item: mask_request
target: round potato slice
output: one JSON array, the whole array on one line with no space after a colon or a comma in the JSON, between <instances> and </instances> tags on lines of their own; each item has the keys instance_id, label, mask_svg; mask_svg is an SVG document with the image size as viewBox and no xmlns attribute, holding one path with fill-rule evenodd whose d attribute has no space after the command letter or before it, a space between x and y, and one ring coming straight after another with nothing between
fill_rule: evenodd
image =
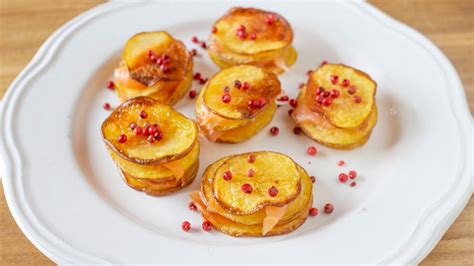
<instances>
[{"instance_id":1,"label":"round potato slice","mask_svg":"<svg viewBox=\"0 0 474 266\"><path fill-rule=\"evenodd\" d=\"M166 163L162 164L148 164L150 165L137 164L124 159L116 153L109 149L112 158L119 167L125 172L134 177L143 179L160 180L165 180L176 179L175 173L169 168L172 166L167 166ZM174 167L180 167L181 171L186 171L198 160L200 147L197 141L192 150L184 157L173 162ZM177 163L180 166L176 166Z\"/></svg>"},{"instance_id":2,"label":"round potato slice","mask_svg":"<svg viewBox=\"0 0 474 266\"><path fill-rule=\"evenodd\" d=\"M209 110L203 101L203 96L208 86L204 85L196 101L195 107L195 111L198 121L199 125L208 129L209 130L225 131L241 127L246 125L252 122L252 119L242 119L238 120L234 119L227 119L219 116L213 112L209 111Z\"/></svg>"},{"instance_id":3,"label":"round potato slice","mask_svg":"<svg viewBox=\"0 0 474 266\"><path fill-rule=\"evenodd\" d=\"M114 73L116 84L115 91L122 102L135 97L142 96L149 97L165 104L172 105L176 103L180 99L181 99L191 86L192 84L192 61L190 61L186 75L182 81L159 81L151 86L148 87L141 83L132 79L129 71L125 63L121 63Z\"/></svg>"},{"instance_id":4,"label":"round potato slice","mask_svg":"<svg viewBox=\"0 0 474 266\"><path fill-rule=\"evenodd\" d=\"M353 149L361 146L367 142L377 121L377 109L375 106L365 126L359 129L341 129L333 126L322 117L318 116L314 121L304 121L299 123L304 132L311 138L321 144L329 147L344 150ZM319 124L314 122L319 121Z\"/></svg>"},{"instance_id":5,"label":"round potato slice","mask_svg":"<svg viewBox=\"0 0 474 266\"><path fill-rule=\"evenodd\" d=\"M260 131L271 122L277 109L277 103L271 103L261 112L257 116L253 118L251 123L244 125L240 127L224 131L216 131L217 137L215 141L225 143L237 143L242 142L251 138Z\"/></svg>"},{"instance_id":6,"label":"round potato slice","mask_svg":"<svg viewBox=\"0 0 474 266\"><path fill-rule=\"evenodd\" d=\"M203 96L204 103L210 111L224 118L237 120L253 118L265 108L253 108L249 105L249 101L262 102L266 104L274 101L281 91L281 85L276 75L261 68L249 65L238 65L222 70L209 80ZM249 85L249 89L238 88L234 87L234 81L239 80L243 85L246 81ZM224 102L222 98L225 93L230 94L230 102Z\"/></svg>"},{"instance_id":7,"label":"round potato slice","mask_svg":"<svg viewBox=\"0 0 474 266\"><path fill-rule=\"evenodd\" d=\"M255 54L267 51L280 49L291 44L293 37L293 32L289 23L280 15L275 13L253 8L245 8L237 7L230 10L213 25L217 30L213 35L215 39L228 49L236 53L245 54ZM239 29L245 32L239 38L238 33ZM255 38L250 36L254 34Z\"/></svg>"},{"instance_id":8,"label":"round potato slice","mask_svg":"<svg viewBox=\"0 0 474 266\"><path fill-rule=\"evenodd\" d=\"M376 83L365 73L350 67L344 65L334 64L325 64L311 74L307 84L306 98L306 103L310 109L317 112L326 117L331 124L339 128L355 128L366 122L373 109L375 103ZM333 103L327 106L317 101L319 87L326 91L337 90L341 93L337 98L331 98ZM358 103L356 98L361 99Z\"/></svg>"},{"instance_id":9,"label":"round potato slice","mask_svg":"<svg viewBox=\"0 0 474 266\"><path fill-rule=\"evenodd\" d=\"M208 109L203 103L203 95L205 88L203 88L196 102L195 110L199 127L204 134L209 140L218 142L229 143L236 143L244 141L252 137L272 121L274 114L277 109L277 105L274 101L269 104L259 113L253 119L240 119L242 120L227 119L223 118L208 110Z\"/></svg>"},{"instance_id":10,"label":"round potato slice","mask_svg":"<svg viewBox=\"0 0 474 266\"><path fill-rule=\"evenodd\" d=\"M284 223L279 223L264 235L263 234L263 229L262 225L258 224L248 225L236 222L229 219L216 213L213 213L206 210L203 203L198 199L196 201L198 207L201 211L202 217L206 220L210 221L213 226L218 230L222 232L231 236L238 237L263 237L274 236L289 233L295 230L305 222L309 214L309 210L312 205L312 197L309 202L301 212L295 215L294 219L288 221Z\"/></svg>"},{"instance_id":11,"label":"round potato slice","mask_svg":"<svg viewBox=\"0 0 474 266\"><path fill-rule=\"evenodd\" d=\"M209 56L216 65L222 69L241 64L248 64L264 68L276 74L281 74L288 70L289 67L295 63L298 55L295 49L292 45L278 50L269 52L252 55L247 55L237 54L224 49L216 44L210 46L208 50Z\"/></svg>"},{"instance_id":12,"label":"round potato slice","mask_svg":"<svg viewBox=\"0 0 474 266\"><path fill-rule=\"evenodd\" d=\"M187 155L193 148L197 140L198 134L198 130L195 123L170 107L152 99L145 97L136 97L125 102L115 109L103 123L101 128L104 141L108 147L124 159L139 164L155 164L164 163L177 160ZM153 143L147 143L147 137L140 135L136 135L130 128L131 122L135 122L140 127L144 128L146 124L158 124L159 128L163 134L162 139ZM126 142L120 144L119 137L124 134L127 138ZM146 118L141 117L142 112L146 113Z\"/></svg>"},{"instance_id":13,"label":"round potato slice","mask_svg":"<svg viewBox=\"0 0 474 266\"><path fill-rule=\"evenodd\" d=\"M292 159L285 155L279 153L262 151L252 153L256 158L255 162L251 163L247 161L248 154L241 154L232 156L221 164L217 169L211 182L213 195L216 200L223 208L232 213L237 215L241 215L254 213L267 206L282 206L286 205L295 199L301 193L301 178L295 163ZM276 195L270 196L269 189L273 187L279 191ZM231 179L227 181L224 177L224 173L229 171L232 175ZM246 192L242 188L243 185L250 185L252 189ZM252 176L248 176L249 169L254 172Z\"/></svg>"},{"instance_id":14,"label":"round potato slice","mask_svg":"<svg viewBox=\"0 0 474 266\"><path fill-rule=\"evenodd\" d=\"M211 201L215 201L212 194L211 182L215 172L218 167L229 158L229 156L221 159L209 165L203 174L201 186L201 191L207 203L208 208L206 209L210 212L215 212L233 221L247 225L262 224L264 219L266 216L265 209L262 209L254 213L243 215L235 215L229 212L217 204L210 204ZM279 223L284 223L292 219L305 208L306 205L309 204L312 197L312 182L309 176L301 166L297 165L298 170L301 180L301 192L297 198L288 204L284 214Z\"/></svg>"},{"instance_id":15,"label":"round potato slice","mask_svg":"<svg viewBox=\"0 0 474 266\"><path fill-rule=\"evenodd\" d=\"M305 100L306 94L306 88L302 88L298 97L298 104L292 114L292 117L296 123L300 125L304 132L312 139L326 146L339 149L352 149L363 145L368 139L377 121L378 114L376 105L374 105L372 110L366 122L365 122L356 128L349 128L345 129L336 127L329 122L326 118L318 113L313 111L308 108Z\"/></svg>"},{"instance_id":16,"label":"round potato slice","mask_svg":"<svg viewBox=\"0 0 474 266\"><path fill-rule=\"evenodd\" d=\"M152 180L136 178L121 170L120 171L123 179L128 186L138 191L142 191L151 196L163 196L177 191L191 184L196 176L199 165L199 163L197 160L193 165L185 174L180 180L173 179L175 180L159 181L159 182Z\"/></svg>"},{"instance_id":17,"label":"round potato slice","mask_svg":"<svg viewBox=\"0 0 474 266\"><path fill-rule=\"evenodd\" d=\"M181 41L176 40L166 32L160 31L158 32L145 32L139 33L130 38L127 42L122 56L130 72L131 78L147 86L151 86L160 81L178 81L183 80L188 70L189 61L193 61L185 46ZM168 62L165 68L161 67L156 61L159 57L163 58L166 57ZM151 51L157 59L152 60L148 54Z\"/></svg>"}]
</instances>

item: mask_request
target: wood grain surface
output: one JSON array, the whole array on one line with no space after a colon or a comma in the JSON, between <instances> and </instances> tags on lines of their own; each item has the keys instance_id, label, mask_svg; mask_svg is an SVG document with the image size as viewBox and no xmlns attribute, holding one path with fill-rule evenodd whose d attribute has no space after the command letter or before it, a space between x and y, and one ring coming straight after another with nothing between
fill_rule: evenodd
<instances>
[{"instance_id":1,"label":"wood grain surface","mask_svg":"<svg viewBox=\"0 0 474 266\"><path fill-rule=\"evenodd\" d=\"M415 1L403 0L372 0L371 3L388 14L418 30L434 42L449 58L460 75L463 83L471 112L474 112L474 0L419 0ZM40 46L50 34L67 21L84 11L102 2L95 0L17 0L0 0L0 97L4 94L9 85L30 60ZM469 204L432 252L422 263L427 264L452 265L454 264L465 265L474 264L474 201L472 197ZM40 253L26 238L17 226L12 217L5 200L2 186L0 196L0 264L23 264L36 265L53 264L50 260Z\"/></svg>"}]
</instances>

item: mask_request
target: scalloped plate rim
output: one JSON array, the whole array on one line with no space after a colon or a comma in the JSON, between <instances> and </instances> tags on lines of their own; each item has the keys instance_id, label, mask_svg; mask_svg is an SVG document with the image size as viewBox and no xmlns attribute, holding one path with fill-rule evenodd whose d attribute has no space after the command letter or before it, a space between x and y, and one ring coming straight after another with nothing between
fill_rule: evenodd
<instances>
[{"instance_id":1,"label":"scalloped plate rim","mask_svg":"<svg viewBox=\"0 0 474 266\"><path fill-rule=\"evenodd\" d=\"M22 170L20 153L14 143L12 131L3 126L1 140L2 159L4 168L2 172L4 191L10 211L21 230L34 245L49 258L58 263L98 263L105 264L109 262L85 253L67 244L57 236L53 235L44 227L26 219L25 208L17 197L16 182L20 182ZM5 125L7 121L11 122L13 111L16 107L13 103L17 100L16 96L26 87L21 85L39 73L43 68L47 67L48 61L57 51L64 38L71 32L79 28L82 24L99 15L106 12L111 12L117 8L130 5L130 3L108 2L91 9L81 14L68 22L50 36L37 52L31 61L12 83L4 96L1 108L0 124ZM470 179L470 186L465 188L457 188L456 193L450 196L450 203L455 202L451 212L443 214L444 219L430 224L430 235L414 232L409 239L390 256L385 259L380 263L416 263L422 260L432 249L461 212L471 196L473 185L473 176L466 165L469 160L469 150L472 154L472 146L464 147L465 158L461 176ZM466 130L461 126L473 128L471 122L462 84L452 65L441 51L425 37L413 29L392 18L365 2L351 2L353 6L360 9L380 22L384 23L386 27L403 34L414 42L428 50L448 73L447 75L456 85L457 92L456 99L452 98L449 102L459 130L465 140L471 136L466 136ZM422 225L427 225L427 217L436 213L432 205L418 223L417 229ZM424 246L411 246L415 239L423 239ZM453 104L454 100L461 105L455 110Z\"/></svg>"}]
</instances>

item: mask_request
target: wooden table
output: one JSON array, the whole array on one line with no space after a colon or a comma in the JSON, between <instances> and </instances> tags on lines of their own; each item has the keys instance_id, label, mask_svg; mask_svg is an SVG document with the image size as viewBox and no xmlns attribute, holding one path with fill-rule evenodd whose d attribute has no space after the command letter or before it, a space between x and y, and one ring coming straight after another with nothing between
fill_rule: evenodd
<instances>
[{"instance_id":1,"label":"wooden table","mask_svg":"<svg viewBox=\"0 0 474 266\"><path fill-rule=\"evenodd\" d=\"M474 109L474 0L458 0L454 1L440 0L411 1L407 0L372 0L373 4L390 15L420 31L437 44L448 56L460 75L465 88L471 113ZM26 1L0 0L0 97L4 93L11 82L30 60L39 47L51 33L71 18L101 2L97 0L60 0ZM472 264L474 260L474 201L472 197L467 207L429 256L424 260L424 264ZM53 264L50 260L40 253L25 237L15 223L8 209L3 193L3 187L0 196L0 264Z\"/></svg>"}]
</instances>

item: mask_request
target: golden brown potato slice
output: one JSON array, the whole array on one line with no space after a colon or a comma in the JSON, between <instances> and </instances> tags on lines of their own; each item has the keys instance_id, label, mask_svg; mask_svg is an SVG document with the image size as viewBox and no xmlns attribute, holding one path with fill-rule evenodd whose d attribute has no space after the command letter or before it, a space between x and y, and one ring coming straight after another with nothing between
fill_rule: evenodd
<instances>
[{"instance_id":1,"label":"golden brown potato slice","mask_svg":"<svg viewBox=\"0 0 474 266\"><path fill-rule=\"evenodd\" d=\"M224 162L229 159L229 156L221 159L209 165L203 174L201 186L201 191L207 207L207 211L216 213L233 221L247 225L262 224L264 219L266 216L265 209L262 209L254 213L243 215L236 215L222 208L214 198L212 194L211 182L218 167ZM284 223L291 220L309 204L311 203L312 187L312 182L309 176L301 166L297 165L298 170L301 180L301 192L297 198L288 204L284 214L279 223Z\"/></svg>"},{"instance_id":2,"label":"golden brown potato slice","mask_svg":"<svg viewBox=\"0 0 474 266\"><path fill-rule=\"evenodd\" d=\"M208 50L210 57L215 64L222 69L224 69L235 65L248 64L264 68L276 74L281 74L288 70L288 68L296 62L298 54L293 46L289 46L270 53L269 52L252 55L247 55L237 54L227 50L217 45L212 45Z\"/></svg>"},{"instance_id":3,"label":"golden brown potato slice","mask_svg":"<svg viewBox=\"0 0 474 266\"><path fill-rule=\"evenodd\" d=\"M291 45L293 38L293 32L291 27L287 21L281 16L275 13L253 8L243 8L239 7L232 9L215 23L213 27L214 30L209 39L209 44L208 52L211 58L219 67L224 68L236 65L248 64L264 68L276 74L280 74L288 70L289 66L295 63L297 56L296 49Z\"/></svg>"},{"instance_id":4,"label":"golden brown potato slice","mask_svg":"<svg viewBox=\"0 0 474 266\"><path fill-rule=\"evenodd\" d=\"M226 218L216 213L207 211L205 205L198 197L193 197L204 219L210 221L215 228L220 231L231 236L237 237L241 237L245 236L250 237L272 236L285 234L294 231L306 221L312 204L312 198L301 212L295 215L294 219L288 221L284 223L279 223L270 230L264 234L262 225L260 224L248 225L236 222Z\"/></svg>"},{"instance_id":5,"label":"golden brown potato slice","mask_svg":"<svg viewBox=\"0 0 474 266\"><path fill-rule=\"evenodd\" d=\"M302 88L298 97L298 104L292 114L292 117L296 123L300 125L303 130L309 137L326 146L339 149L352 149L360 146L366 143L377 121L377 109L375 104L373 109L369 115L368 119L358 127L345 129L335 127L323 116L318 113L313 111L308 108L305 100L306 94L306 88Z\"/></svg>"},{"instance_id":6,"label":"golden brown potato slice","mask_svg":"<svg viewBox=\"0 0 474 266\"><path fill-rule=\"evenodd\" d=\"M136 190L144 192L149 195L154 196L163 196L177 191L191 184L196 176L199 165L199 161L196 161L190 168L182 178L178 180L174 179L163 181L159 181L147 179L142 179L134 177L120 170L122 177L128 186Z\"/></svg>"},{"instance_id":7,"label":"golden brown potato slice","mask_svg":"<svg viewBox=\"0 0 474 266\"><path fill-rule=\"evenodd\" d=\"M147 86L151 86L160 81L179 81L183 80L188 70L189 63L192 59L186 48L182 42L174 39L166 32L160 31L158 32L145 32L139 33L130 38L125 46L124 51L122 56L130 72L131 78ZM167 62L165 67L157 62L162 59ZM149 55L153 52L153 56Z\"/></svg>"},{"instance_id":8,"label":"golden brown potato slice","mask_svg":"<svg viewBox=\"0 0 474 266\"><path fill-rule=\"evenodd\" d=\"M213 112L209 111L209 109L204 105L203 98L204 93L207 89L207 85L204 85L196 101L195 108L195 112L198 120L198 124L203 128L205 128L208 130L225 131L241 127L247 125L252 122L252 119L228 119L221 117Z\"/></svg>"},{"instance_id":9,"label":"golden brown potato slice","mask_svg":"<svg viewBox=\"0 0 474 266\"><path fill-rule=\"evenodd\" d=\"M152 99L144 97L138 97L129 100L117 107L102 124L102 135L107 147L124 159L139 164L156 164L165 163L177 160L187 155L193 148L197 140L198 134L198 130L195 123L170 107ZM149 144L147 137L143 135L137 135L130 127L131 123L136 123L138 127L145 128L146 124L152 125L157 123L159 129L162 133L162 139Z\"/></svg>"},{"instance_id":10,"label":"golden brown potato slice","mask_svg":"<svg viewBox=\"0 0 474 266\"><path fill-rule=\"evenodd\" d=\"M188 70L183 80L179 81L158 81L153 85L148 87L145 85L131 78L129 70L123 61L114 73L116 84L115 91L122 102L135 97L144 96L152 98L165 104L172 105L184 96L191 86L192 84L192 60L189 65Z\"/></svg>"},{"instance_id":11,"label":"golden brown potato slice","mask_svg":"<svg viewBox=\"0 0 474 266\"><path fill-rule=\"evenodd\" d=\"M365 126L359 129L343 129L337 128L331 125L322 117L315 118L315 121L319 120L320 124L308 121L300 122L299 124L305 133L311 138L321 144L333 148L347 150L359 147L365 144L368 140L377 121L377 110L375 107Z\"/></svg>"},{"instance_id":12,"label":"golden brown potato slice","mask_svg":"<svg viewBox=\"0 0 474 266\"><path fill-rule=\"evenodd\" d=\"M176 180L176 173L181 171L185 172L198 160L200 147L199 146L199 142L196 142L192 150L186 155L182 158L175 161L174 160L172 165L168 165L167 163L159 164L137 164L128 160L124 159L114 152L109 149L111 156L117 165L125 172L130 175L134 177L143 179L162 180ZM172 168L179 168L177 170Z\"/></svg>"},{"instance_id":13,"label":"golden brown potato slice","mask_svg":"<svg viewBox=\"0 0 474 266\"><path fill-rule=\"evenodd\" d=\"M242 142L249 139L260 131L271 122L277 109L277 103L271 103L260 113L252 119L252 122L241 127L228 130L224 131L220 131L216 130L212 136L216 142L229 143L237 143Z\"/></svg>"},{"instance_id":14,"label":"golden brown potato slice","mask_svg":"<svg viewBox=\"0 0 474 266\"><path fill-rule=\"evenodd\" d=\"M306 98L306 103L311 110L317 112L326 117L331 124L339 128L355 128L366 122L373 109L375 103L376 83L365 73L350 67L344 65L332 64L325 64L311 74L307 84ZM339 92L337 97L333 97L328 94L334 89ZM325 97L322 96L326 93Z\"/></svg>"},{"instance_id":15,"label":"golden brown potato slice","mask_svg":"<svg viewBox=\"0 0 474 266\"><path fill-rule=\"evenodd\" d=\"M198 124L201 130L208 139L212 141L227 143L238 143L247 140L256 134L273 120L274 114L277 109L277 105L274 101L269 104L259 113L253 119L246 119L236 120L223 118L211 112L204 106L202 98L203 91L202 91L196 102L195 112L198 119Z\"/></svg>"},{"instance_id":16,"label":"golden brown potato slice","mask_svg":"<svg viewBox=\"0 0 474 266\"><path fill-rule=\"evenodd\" d=\"M224 118L238 120L252 118L264 109L263 107L267 104L274 101L281 91L281 85L276 75L261 68L249 65L241 65L228 68L221 71L209 80L203 96L205 106L212 112ZM238 81L242 84L240 89L234 86L234 81ZM248 88L244 88L244 83L248 83ZM227 101L223 100L225 96L229 96ZM255 104L249 104L251 100ZM259 106L257 105L263 103Z\"/></svg>"},{"instance_id":17,"label":"golden brown potato slice","mask_svg":"<svg viewBox=\"0 0 474 266\"><path fill-rule=\"evenodd\" d=\"M122 56L126 64L129 68L134 69L139 66L150 63L148 59L147 54L149 50L159 51L167 49L174 41L173 37L169 33L165 32L144 32L133 35L127 42L124 49Z\"/></svg>"},{"instance_id":18,"label":"golden brown potato slice","mask_svg":"<svg viewBox=\"0 0 474 266\"><path fill-rule=\"evenodd\" d=\"M289 23L280 15L275 13L253 8L245 8L237 7L230 10L213 25L218 30L213 34L217 41L230 50L237 53L246 54L253 54L280 49L290 45L293 39L293 32Z\"/></svg>"},{"instance_id":19,"label":"golden brown potato slice","mask_svg":"<svg viewBox=\"0 0 474 266\"><path fill-rule=\"evenodd\" d=\"M254 213L267 206L283 206L294 200L301 193L301 178L295 163L292 159L285 155L274 152L256 152L252 154L257 158L252 164L247 161L248 154L243 154L231 156L218 167L211 182L212 194L221 207L237 215L241 215ZM276 189L276 194L272 195L269 190L273 188ZM251 170L252 174L248 174ZM229 174L231 177L227 178Z\"/></svg>"}]
</instances>

